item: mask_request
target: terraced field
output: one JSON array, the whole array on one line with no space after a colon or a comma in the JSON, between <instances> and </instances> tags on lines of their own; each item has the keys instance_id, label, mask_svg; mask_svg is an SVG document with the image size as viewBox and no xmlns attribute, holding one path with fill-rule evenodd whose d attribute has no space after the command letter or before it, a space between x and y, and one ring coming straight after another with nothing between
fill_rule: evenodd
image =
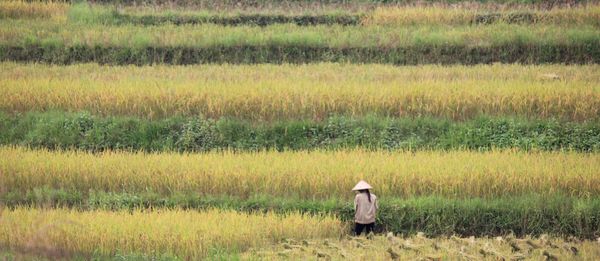
<instances>
[{"instance_id":1,"label":"terraced field","mask_svg":"<svg viewBox=\"0 0 600 261\"><path fill-rule=\"evenodd\" d=\"M280 260L402 260L500 260L597 260L600 256L600 7L596 1L495 0L491 1L381 1L361 0L292 1L280 0L236 1L177 0L28 1L11 0L0 2L0 258L10 260L102 259L131 260ZM372 184L379 203L374 235L355 237L351 234L354 215L352 186L362 178Z\"/></svg>"}]
</instances>

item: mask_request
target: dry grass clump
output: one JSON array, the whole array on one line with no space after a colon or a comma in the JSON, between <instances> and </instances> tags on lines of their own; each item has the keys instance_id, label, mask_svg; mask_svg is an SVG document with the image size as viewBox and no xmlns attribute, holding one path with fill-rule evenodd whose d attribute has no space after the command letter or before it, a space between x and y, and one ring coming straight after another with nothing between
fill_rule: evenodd
<instances>
[{"instance_id":1,"label":"dry grass clump","mask_svg":"<svg viewBox=\"0 0 600 261\"><path fill-rule=\"evenodd\" d=\"M296 152L257 152L249 153L215 152L203 154L105 152L96 154L73 151L56 152L9 147L0 148L0 187L23 191L41 187L63 188L81 191L96 190L137 192L150 190L159 193L188 192L213 195L226 195L244 198L256 195L267 195L308 199L339 198L350 198L353 194L349 190L360 179L368 180L379 197L405 197L429 195L441 195L451 197L487 197L528 195L532 193L551 195L558 193L571 196L584 197L600 195L600 185L597 181L597 171L600 167L600 155L568 152L554 152L548 153L508 151L472 152L462 151L442 152L438 151L406 152L367 151L363 150Z\"/></svg>"},{"instance_id":2,"label":"dry grass clump","mask_svg":"<svg viewBox=\"0 0 600 261\"><path fill-rule=\"evenodd\" d=\"M0 220L0 248L10 251L39 254L54 257L66 257L72 255L90 255L111 256L116 254L139 253L162 255L168 254L185 259L197 259L205 257L213 248L232 252L245 250L251 247L264 247L286 238L304 239L334 237L339 237L344 229L342 223L333 216L310 216L293 213L283 215L267 214L250 214L219 210L210 210L201 212L180 210L138 211L93 211L81 212L73 210L18 208L4 211Z\"/></svg>"}]
</instances>

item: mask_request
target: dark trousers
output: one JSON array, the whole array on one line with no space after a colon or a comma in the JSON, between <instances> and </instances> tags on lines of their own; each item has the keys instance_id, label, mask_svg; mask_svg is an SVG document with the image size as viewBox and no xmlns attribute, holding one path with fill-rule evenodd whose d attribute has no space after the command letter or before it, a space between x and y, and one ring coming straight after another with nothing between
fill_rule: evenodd
<instances>
[{"instance_id":1,"label":"dark trousers","mask_svg":"<svg viewBox=\"0 0 600 261\"><path fill-rule=\"evenodd\" d=\"M363 224L355 223L355 231L354 231L356 236L359 236L366 227L366 234L368 234L373 231L374 223L367 224Z\"/></svg>"}]
</instances>

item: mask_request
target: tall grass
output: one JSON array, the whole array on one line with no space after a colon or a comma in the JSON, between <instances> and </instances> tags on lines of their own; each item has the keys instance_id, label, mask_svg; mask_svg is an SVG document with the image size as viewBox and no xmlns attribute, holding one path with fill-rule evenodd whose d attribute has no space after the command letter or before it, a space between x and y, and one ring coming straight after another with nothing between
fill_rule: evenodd
<instances>
[{"instance_id":1,"label":"tall grass","mask_svg":"<svg viewBox=\"0 0 600 261\"><path fill-rule=\"evenodd\" d=\"M91 5L85 2L79 2L71 5L66 14L67 21L72 23L87 24L107 24L116 23L112 20L115 20L118 13L116 6L104 6L100 5L93 8Z\"/></svg>"},{"instance_id":2,"label":"tall grass","mask_svg":"<svg viewBox=\"0 0 600 261\"><path fill-rule=\"evenodd\" d=\"M319 9L313 10L308 9L303 12L294 9L288 10L273 10L269 8L252 11L246 10L225 10L218 12L205 10L172 9L154 8L147 6L140 7L118 8L114 6L103 6L84 4L75 4L70 7L68 14L68 22L78 24L94 24L117 25L121 24L154 25L172 23L177 25L188 24L203 24L207 23L225 25L258 25L262 26L279 23L292 23L300 25L332 24L355 25L359 24L361 16L349 10L323 10Z\"/></svg>"},{"instance_id":3,"label":"tall grass","mask_svg":"<svg viewBox=\"0 0 600 261\"><path fill-rule=\"evenodd\" d=\"M93 255L112 256L116 254L142 253L160 255L170 255L185 259L200 259L205 257L211 252L217 250L232 252L240 252L252 247L266 246L288 238L302 239L336 237L342 234L344 227L340 221L331 216L307 216L295 213L290 213L282 216L271 213L261 214L248 214L219 210L210 210L201 212L180 210L160 210L152 212L142 211L118 211L114 212L100 211L79 212L74 210L58 209L47 210L41 209L18 208L11 210L4 210L0 222L0 248L12 251L28 253L53 254L89 256Z\"/></svg>"},{"instance_id":4,"label":"tall grass","mask_svg":"<svg viewBox=\"0 0 600 261\"><path fill-rule=\"evenodd\" d=\"M351 11L341 10L334 11L314 10L297 13L293 9L285 12L267 9L259 10L254 12L242 11L223 11L218 13L205 10L197 11L170 9L172 10L141 8L134 8L118 9L80 4L72 6L69 10L69 21L74 23L133 24L153 25L164 23L186 24L212 23L230 25L265 25L277 23L295 23L301 25L330 24L338 24L355 25L359 23L363 25L388 25L399 26L422 25L456 25L479 24L508 23L571 25L587 25L600 26L600 5L589 5L572 8L559 8L548 10L543 10L519 7L502 10L491 10L484 7L453 7L429 6L379 7L374 10L358 14Z\"/></svg>"},{"instance_id":5,"label":"tall grass","mask_svg":"<svg viewBox=\"0 0 600 261\"><path fill-rule=\"evenodd\" d=\"M589 25L600 26L600 5L592 5L573 8L542 10L515 8L502 11L489 11L484 9L462 8L418 7L381 7L364 16L362 20L363 25L380 25L401 26L424 25L434 25L438 24L449 25L482 24L505 23L522 23L526 24L533 23L539 24L574 25Z\"/></svg>"},{"instance_id":6,"label":"tall grass","mask_svg":"<svg viewBox=\"0 0 600 261\"><path fill-rule=\"evenodd\" d=\"M0 4L0 19L13 18L41 18L45 19L52 18L65 21L64 17L69 9L69 4L62 1L46 1L32 2L21 0L3 0Z\"/></svg>"},{"instance_id":7,"label":"tall grass","mask_svg":"<svg viewBox=\"0 0 600 261\"><path fill-rule=\"evenodd\" d=\"M155 64L244 63L300 63L323 62L388 63L400 65L425 64L475 64L496 62L537 64L544 63L568 63L573 64L600 63L600 35L594 26L579 26L575 27L547 25L531 26L505 24L495 24L487 26L461 26L451 27L440 25L409 26L405 27L379 26L343 26L339 25L306 27L288 24L274 25L264 27L248 26L227 27L214 25L165 25L144 27L129 25L115 27L98 24L66 24L44 21L0 20L0 60L64 64L94 62L106 64Z\"/></svg>"},{"instance_id":8,"label":"tall grass","mask_svg":"<svg viewBox=\"0 0 600 261\"><path fill-rule=\"evenodd\" d=\"M599 67L595 65L577 66L552 65L548 66L497 65L465 66L415 66L399 67L376 65L323 64L311 65L274 65L238 66L234 65L173 67L168 66L122 67L83 65L61 67L32 64L26 65L3 63L0 67L0 109L6 112L16 112L56 110L75 111L85 110L100 115L129 115L147 118L161 118L175 115L202 116L209 118L231 117L265 121L288 119L307 119L322 120L333 114L356 116L372 114L397 117L410 116L432 116L456 119L469 119L482 115L515 115L538 118L560 118L578 121L598 119L600 107Z\"/></svg>"},{"instance_id":9,"label":"tall grass","mask_svg":"<svg viewBox=\"0 0 600 261\"><path fill-rule=\"evenodd\" d=\"M325 8L311 8L307 6L300 8L294 5L285 6L273 6L241 9L233 7L228 8L206 9L184 8L180 6L147 6L93 5L85 3L67 4L59 2L29 2L9 0L0 4L0 18L47 18L52 17L74 23L124 24L128 23L148 25L166 23L184 24L189 23L211 23L235 25L263 25L277 23L295 23L303 25L326 24L356 24L362 21L362 25L393 25L397 26L418 25L462 25L476 23L527 23L600 26L600 6L596 3L568 8L555 8L547 10L526 6L505 6L469 4L463 5L410 5L406 6L386 5L377 7L365 5L345 5L324 5Z\"/></svg>"},{"instance_id":10,"label":"tall grass","mask_svg":"<svg viewBox=\"0 0 600 261\"><path fill-rule=\"evenodd\" d=\"M72 151L29 150L21 148L5 147L0 150L0 187L23 191L44 187L83 191L93 190L138 192L150 190L163 195L177 191L198 193L202 195L229 195L244 198L261 194L308 199L351 198L353 194L350 190L359 179L366 179L375 188L373 192L382 197L403 197L427 195L437 195L451 197L495 197L505 195L541 194L548 195L559 193L570 196L588 197L600 195L600 184L597 178L597 172L600 162L598 154L581 154L568 152L554 153L528 153L512 151L472 152L372 152L361 150L326 152L272 152L238 153L227 152L196 154L106 152L95 154Z\"/></svg>"},{"instance_id":11,"label":"tall grass","mask_svg":"<svg viewBox=\"0 0 600 261\"><path fill-rule=\"evenodd\" d=\"M190 47L233 46L296 46L344 48L349 47L367 47L390 48L406 46L495 46L509 43L531 45L593 45L600 42L600 34L594 26L566 26L544 25L533 26L513 24L496 24L484 26L460 26L430 25L397 27L389 26L343 26L337 25L304 27L291 24L270 25L265 27L243 26L232 27L213 25L166 25L141 27L132 25L108 26L97 24L67 24L50 21L26 20L0 20L0 44L7 46L26 46L30 44L37 44L55 46L75 46L82 45L91 46L132 47Z\"/></svg>"}]
</instances>

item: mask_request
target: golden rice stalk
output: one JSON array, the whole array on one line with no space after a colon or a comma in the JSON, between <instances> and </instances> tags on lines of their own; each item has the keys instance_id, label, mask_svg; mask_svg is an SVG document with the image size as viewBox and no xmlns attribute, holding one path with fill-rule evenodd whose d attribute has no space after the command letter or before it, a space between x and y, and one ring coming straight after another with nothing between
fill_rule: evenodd
<instances>
[{"instance_id":1,"label":"golden rice stalk","mask_svg":"<svg viewBox=\"0 0 600 261\"><path fill-rule=\"evenodd\" d=\"M198 259L206 256L214 248L232 251L243 251L249 248L266 246L287 238L307 239L314 238L339 237L344 229L342 222L331 216L309 216L296 213L289 213L285 215L277 215L272 213L260 214L251 214L220 210L209 210L200 212L183 210L133 211L94 211L80 212L75 210L59 209L44 210L18 207L12 210L5 210L0 219L0 245L3 249L16 252L54 256L59 255L88 255L92 254L109 256L117 254L138 253L153 254L170 254L186 259Z\"/></svg>"},{"instance_id":2,"label":"golden rice stalk","mask_svg":"<svg viewBox=\"0 0 600 261\"><path fill-rule=\"evenodd\" d=\"M560 193L573 196L584 197L600 195L597 171L600 167L600 155L569 152L530 152L508 151L475 152L463 151L442 152L438 151L406 152L394 152L357 150L298 152L256 152L250 153L216 152L201 154L158 153L154 154L110 151L96 154L73 151L54 152L46 150L33 150L15 147L2 147L0 151L0 187L21 191L42 187L73 189L81 191L96 190L133 192L151 190L159 193L186 192L214 195L228 195L244 198L256 195L266 195L307 199L348 198L354 196L350 190L358 180L365 179L375 188L373 192L379 196L392 197L405 197L427 195L441 195L451 197L478 197L515 196L534 193L545 195Z\"/></svg>"},{"instance_id":3,"label":"golden rice stalk","mask_svg":"<svg viewBox=\"0 0 600 261\"><path fill-rule=\"evenodd\" d=\"M445 117L458 120L474 118L482 114L500 116L519 116L539 118L561 118L577 121L597 119L600 114L600 67L596 65L571 66L559 65L542 65L412 66L398 67L383 65L316 64L306 65L213 65L189 66L102 66L91 64L67 66L53 66L33 64L0 63L0 110L7 112L18 112L54 110L78 111L82 110L101 115L129 115L147 118L157 118L178 115L202 115L209 118L231 117L266 121L292 119L321 119L333 113L358 116L372 114L397 117L414 116L426 116Z\"/></svg>"}]
</instances>

